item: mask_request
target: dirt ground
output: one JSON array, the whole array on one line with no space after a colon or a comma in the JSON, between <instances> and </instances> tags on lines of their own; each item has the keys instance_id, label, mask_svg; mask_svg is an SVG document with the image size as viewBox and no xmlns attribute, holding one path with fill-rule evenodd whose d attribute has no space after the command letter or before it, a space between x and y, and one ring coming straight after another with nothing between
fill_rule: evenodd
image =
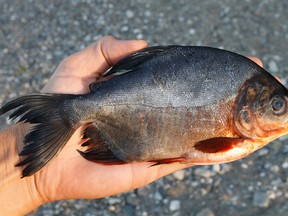
<instances>
[{"instance_id":1,"label":"dirt ground","mask_svg":"<svg viewBox=\"0 0 288 216\"><path fill-rule=\"evenodd\" d=\"M179 44L184 45L202 45L223 48L245 55L259 56L263 61L265 68L273 74L279 76L286 85L288 78L287 50L288 38L288 1L284 0L220 0L216 1L200 0L143 1L139 0L102 0L41 1L31 0L0 0L0 104L18 96L40 91L62 59L86 46L105 35L111 35L123 39L144 39L151 45ZM239 161L227 164L208 166L197 166L170 175L142 188L119 195L95 200L68 200L45 204L29 216L58 215L120 215L137 216L164 215L213 216L260 215L286 216L288 209L288 155L287 137L282 137L246 158ZM0 118L0 128L6 127L9 122L5 116Z\"/></svg>"}]
</instances>

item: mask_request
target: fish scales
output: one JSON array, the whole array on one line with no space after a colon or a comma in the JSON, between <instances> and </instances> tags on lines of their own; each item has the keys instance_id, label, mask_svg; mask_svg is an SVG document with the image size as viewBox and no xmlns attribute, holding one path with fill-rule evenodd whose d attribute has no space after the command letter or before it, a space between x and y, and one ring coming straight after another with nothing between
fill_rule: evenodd
<instances>
[{"instance_id":1,"label":"fish scales","mask_svg":"<svg viewBox=\"0 0 288 216\"><path fill-rule=\"evenodd\" d=\"M134 71L132 75L128 73L114 78L108 82L100 85L105 88L104 92L99 93L104 100L96 102L100 106L109 103L127 103L127 99L125 95L129 96L129 103L137 102L141 97L144 100L146 105L161 107L166 107L170 102L173 107L191 106L195 107L213 103L225 98L236 95L241 85L250 77L258 72L254 70L255 63L251 62L243 64L247 59L243 57L235 56L229 53L223 55L221 50L216 50L209 48L203 49L196 47L176 47L174 51L168 52L160 56L154 56L151 60L141 67ZM186 62L182 55L176 50L180 48L190 56L190 62ZM110 97L112 91L118 95ZM203 61L208 62L208 65L203 65ZM171 64L175 65L172 69ZM156 96L150 97L154 94Z\"/></svg>"}]
</instances>

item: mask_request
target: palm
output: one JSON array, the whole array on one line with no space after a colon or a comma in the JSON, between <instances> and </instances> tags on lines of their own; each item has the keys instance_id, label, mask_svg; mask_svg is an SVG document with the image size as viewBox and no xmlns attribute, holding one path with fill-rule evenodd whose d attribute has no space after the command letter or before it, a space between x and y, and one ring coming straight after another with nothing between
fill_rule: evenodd
<instances>
[{"instance_id":1,"label":"palm","mask_svg":"<svg viewBox=\"0 0 288 216\"><path fill-rule=\"evenodd\" d=\"M76 140L71 141L60 154L41 174L44 174L47 179L54 179L53 176L59 175L58 182L60 184L57 190L50 191L50 195L57 199L72 198L98 198L122 192L145 185L154 180L162 176L181 168L185 166L180 167L179 165L172 165L166 168L158 166L148 168L150 164L148 163L133 163L122 165L105 166L88 161L80 156L78 152L74 149L79 148ZM56 182L51 182L52 189Z\"/></svg>"},{"instance_id":2,"label":"palm","mask_svg":"<svg viewBox=\"0 0 288 216\"><path fill-rule=\"evenodd\" d=\"M75 150L81 148L81 139L85 126L79 128L57 157L49 165L45 167L38 173L35 176L38 187L47 196L46 199L51 200L69 198L97 198L122 192L148 184L156 179L187 166L178 164L165 165L150 167L151 163L134 163L109 166L98 164L88 161L80 156L80 154ZM117 41L110 37L106 37L96 44L89 47L82 51L71 56L62 62L52 77L42 91L52 93L59 93L80 94L87 93L89 84L94 81L96 77L125 56L132 52L145 47L146 43L142 41Z\"/></svg>"}]
</instances>

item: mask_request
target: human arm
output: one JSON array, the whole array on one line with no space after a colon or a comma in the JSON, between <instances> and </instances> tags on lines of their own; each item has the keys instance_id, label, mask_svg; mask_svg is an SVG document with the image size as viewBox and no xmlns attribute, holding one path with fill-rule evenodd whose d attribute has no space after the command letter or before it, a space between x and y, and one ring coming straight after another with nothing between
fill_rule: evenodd
<instances>
[{"instance_id":1,"label":"human arm","mask_svg":"<svg viewBox=\"0 0 288 216\"><path fill-rule=\"evenodd\" d=\"M163 165L148 168L151 163L134 163L110 166L101 165L88 161L81 157L76 150L80 147L80 143L85 126L78 129L57 157L40 171L31 177L21 178L21 167L15 167L15 164L20 160L18 154L23 146L22 140L28 130L28 125L18 124L0 133L0 139L2 150L0 169L1 173L0 207L3 215L23 215L36 208L44 203L56 200L76 198L98 198L127 191L147 184L163 176L187 166L179 164ZM41 92L56 93L83 94L88 92L88 86L92 82L103 72L113 65L122 58L134 51L141 49L147 46L146 42L134 40L130 41L121 41L108 36L103 38L81 51L70 56L62 61L51 78Z\"/></svg>"},{"instance_id":2,"label":"human arm","mask_svg":"<svg viewBox=\"0 0 288 216\"><path fill-rule=\"evenodd\" d=\"M42 204L48 202L63 199L79 198L94 199L124 192L147 184L163 176L188 166L179 163L149 167L152 163L132 163L120 165L107 166L98 164L88 161L81 157L76 150L80 147L80 143L85 126L78 129L57 157L41 170L34 175L30 177L20 179L21 168L13 166L19 161L18 153L23 146L22 140L28 129L26 125L19 124L1 133L3 146L5 154L1 157L4 161L4 165L0 163L2 175L0 198L0 208L5 211L6 215L22 215L36 208ZM88 87L90 83L95 81L96 77L107 69L112 66L119 60L130 53L148 46L144 41L120 41L110 37L105 37L83 50L63 60L45 87L41 92L56 93L83 94L89 92Z\"/></svg>"}]
</instances>

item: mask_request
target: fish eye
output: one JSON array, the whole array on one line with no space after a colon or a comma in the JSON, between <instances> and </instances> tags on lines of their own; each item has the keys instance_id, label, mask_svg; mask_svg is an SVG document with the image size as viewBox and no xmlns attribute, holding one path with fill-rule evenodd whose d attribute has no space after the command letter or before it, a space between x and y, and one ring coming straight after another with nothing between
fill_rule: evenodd
<instances>
[{"instance_id":1,"label":"fish eye","mask_svg":"<svg viewBox=\"0 0 288 216\"><path fill-rule=\"evenodd\" d=\"M277 95L275 96L274 96L271 102L271 107L274 113L278 115L280 115L284 113L285 110L286 112L286 101L284 97L282 96Z\"/></svg>"}]
</instances>

